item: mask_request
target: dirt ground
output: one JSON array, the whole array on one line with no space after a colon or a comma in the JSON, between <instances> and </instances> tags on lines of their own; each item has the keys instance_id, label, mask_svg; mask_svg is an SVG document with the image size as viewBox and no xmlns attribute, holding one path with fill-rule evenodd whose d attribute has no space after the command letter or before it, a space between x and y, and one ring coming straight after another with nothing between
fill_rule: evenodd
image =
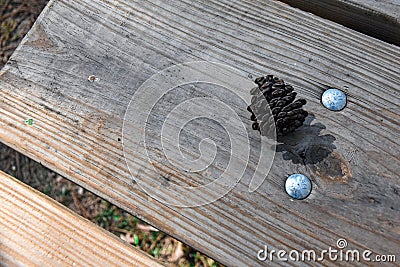
<instances>
[{"instance_id":1,"label":"dirt ground","mask_svg":"<svg viewBox=\"0 0 400 267\"><path fill-rule=\"evenodd\" d=\"M223 266L216 262L138 219L50 170L10 148L0 142L0 169L5 172L21 180L32 187L42 192L100 226L117 235L128 242L161 260L169 263L173 266L197 266L211 267ZM29 30L48 1L44 0L0 0L0 69L3 67L24 36Z\"/></svg>"}]
</instances>

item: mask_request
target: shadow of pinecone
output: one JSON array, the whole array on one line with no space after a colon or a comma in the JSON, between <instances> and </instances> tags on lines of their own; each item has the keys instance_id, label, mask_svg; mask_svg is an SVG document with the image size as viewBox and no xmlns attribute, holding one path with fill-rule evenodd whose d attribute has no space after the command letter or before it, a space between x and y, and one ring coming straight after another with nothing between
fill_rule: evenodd
<instances>
[{"instance_id":1,"label":"shadow of pinecone","mask_svg":"<svg viewBox=\"0 0 400 267\"><path fill-rule=\"evenodd\" d=\"M329 134L321 135L321 131L327 128L321 122L311 124L315 117L314 115L310 114L305 121L303 126L299 128L293 133L291 135L278 137L278 144L276 148L277 153L282 151L284 160L290 160L295 164L300 164L304 165L311 164L316 164L322 161L329 156L336 147L333 143L336 139L333 135Z\"/></svg>"}]
</instances>

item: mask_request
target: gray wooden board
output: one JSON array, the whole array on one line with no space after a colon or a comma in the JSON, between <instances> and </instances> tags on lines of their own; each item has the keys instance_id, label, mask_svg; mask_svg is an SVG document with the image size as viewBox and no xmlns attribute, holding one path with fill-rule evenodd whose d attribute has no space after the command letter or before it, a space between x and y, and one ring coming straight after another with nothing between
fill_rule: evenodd
<instances>
[{"instance_id":1,"label":"gray wooden board","mask_svg":"<svg viewBox=\"0 0 400 267\"><path fill-rule=\"evenodd\" d=\"M165 266L143 251L128 244L118 237L83 218L68 208L10 176L0 172L0 198L1 202L0 217L0 266L98 266L161 267Z\"/></svg>"},{"instance_id":2,"label":"gray wooden board","mask_svg":"<svg viewBox=\"0 0 400 267\"><path fill-rule=\"evenodd\" d=\"M317 15L338 23L355 30L393 44L400 45L400 0L280 0L292 6Z\"/></svg>"},{"instance_id":3,"label":"gray wooden board","mask_svg":"<svg viewBox=\"0 0 400 267\"><path fill-rule=\"evenodd\" d=\"M400 49L396 47L275 1L122 1L81 0L77 1L51 1L0 75L0 135L2 141L128 211L229 266L257 266L267 264L257 260L257 252L267 244L270 249L321 250L336 246L338 238L346 238L349 249L370 250L377 254L399 254L400 250L399 121ZM259 189L249 193L249 178L245 177L224 197L208 205L192 208L167 206L144 193L128 170L122 147L122 127L125 111L136 90L155 73L179 63L199 60L212 61L235 67L247 78L269 73L275 74L294 86L299 95L308 101L306 108L310 113L305 126L279 143L271 171ZM161 175L153 178L147 155L131 152L126 155L137 167L132 172L150 182L165 177L168 183L197 184L210 180L226 165L227 139L220 125L204 119L188 126L181 139L183 148L198 156L198 143L208 132L218 135L214 140L221 152L210 172L191 176L184 172L170 175L166 159L153 163ZM304 172L313 180L314 188L310 197L302 201L292 201L284 191L285 178L293 172ZM327 84L346 90L349 100L345 111L332 113L320 105L320 96ZM259 138L254 132L243 102L217 91L216 95L235 108L253 140ZM208 94L219 87L196 86L193 94ZM175 92L177 96L163 99L166 105L175 103L184 92L184 86ZM325 261L312 264L320 266L337 266L337 262ZM303 265L298 262L275 262L276 265ZM159 106L160 116L154 115L153 122L165 115ZM186 194L187 199L201 198L195 194ZM34 118L34 123L31 127L23 121ZM90 75L97 77L94 82L87 81ZM159 129L154 122L149 129ZM160 133L153 132L154 139Z\"/></svg>"}]
</instances>

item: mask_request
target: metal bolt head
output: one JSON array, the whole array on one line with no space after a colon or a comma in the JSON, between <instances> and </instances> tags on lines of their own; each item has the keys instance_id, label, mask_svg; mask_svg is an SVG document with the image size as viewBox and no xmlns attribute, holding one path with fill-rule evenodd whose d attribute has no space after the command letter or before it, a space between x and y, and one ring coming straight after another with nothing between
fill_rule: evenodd
<instances>
[{"instance_id":1,"label":"metal bolt head","mask_svg":"<svg viewBox=\"0 0 400 267\"><path fill-rule=\"evenodd\" d=\"M347 103L347 99L346 94L342 91L338 89L334 88L332 88L327 90L322 94L321 103L328 109L332 111L339 111L344 109Z\"/></svg>"},{"instance_id":2,"label":"metal bolt head","mask_svg":"<svg viewBox=\"0 0 400 267\"><path fill-rule=\"evenodd\" d=\"M308 197L311 192L312 188L312 185L310 179L306 176L302 174L291 174L287 179L285 185L286 192L294 199L300 200L305 198Z\"/></svg>"}]
</instances>

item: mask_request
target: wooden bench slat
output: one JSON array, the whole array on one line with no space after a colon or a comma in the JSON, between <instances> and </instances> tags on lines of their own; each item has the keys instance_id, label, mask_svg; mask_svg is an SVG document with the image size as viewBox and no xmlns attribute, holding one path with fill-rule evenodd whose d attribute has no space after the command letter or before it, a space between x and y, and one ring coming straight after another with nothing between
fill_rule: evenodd
<instances>
[{"instance_id":1,"label":"wooden bench slat","mask_svg":"<svg viewBox=\"0 0 400 267\"><path fill-rule=\"evenodd\" d=\"M400 236L397 223L399 219L399 133L400 49L396 47L275 1L222 0L218 1L127 1L78 0L74 1L52 1L48 6L0 75L0 135L2 141L119 206L221 262L231 266L259 266L265 264L257 260L256 253L266 244L272 249L311 249L322 250L334 245L338 237L346 238L353 249L370 249L376 253L398 253ZM133 94L142 83L159 71L178 63L205 60L227 64L255 77L268 73L275 74L294 86L299 95L308 101L306 109L313 114L310 126L301 128L288 142L286 148L276 154L272 169L262 186L254 193L248 191L249 180L243 179L232 191L217 202L196 208L180 208L167 206L149 197L134 181L126 165L121 143L123 115ZM284 191L285 177L294 172L303 172L312 178L315 187L311 197L301 202L291 201ZM333 114L320 105L320 97L325 83L346 89L349 96L348 107L342 112ZM310 164L305 166L287 158L312 145L317 146L319 142L335 150L326 161L321 165ZM152 167L144 154L133 152L127 156L137 164L132 172L152 179ZM351 179L330 181L331 171L325 166L334 166L333 171L351 171ZM29 127L23 121L32 117L36 123ZM175 179L185 181L190 178L185 172ZM193 138L207 131L206 127L192 134ZM91 74L100 79L92 83L87 80ZM168 175L164 165L160 164L160 174ZM245 105L240 114L244 117L248 116ZM335 266L330 261L319 265ZM187 194L187 199L200 196ZM211 179L205 173L203 179ZM292 263L275 262L284 265Z\"/></svg>"},{"instance_id":2,"label":"wooden bench slat","mask_svg":"<svg viewBox=\"0 0 400 267\"><path fill-rule=\"evenodd\" d=\"M1 266L163 266L154 259L89 221L71 211L57 202L8 175L0 172L0 260Z\"/></svg>"},{"instance_id":3,"label":"wooden bench slat","mask_svg":"<svg viewBox=\"0 0 400 267\"><path fill-rule=\"evenodd\" d=\"M378 1L372 0L282 0L282 1L292 6L317 15L358 31L382 40L396 45L400 45L400 2L396 0L382 0Z\"/></svg>"}]
</instances>

